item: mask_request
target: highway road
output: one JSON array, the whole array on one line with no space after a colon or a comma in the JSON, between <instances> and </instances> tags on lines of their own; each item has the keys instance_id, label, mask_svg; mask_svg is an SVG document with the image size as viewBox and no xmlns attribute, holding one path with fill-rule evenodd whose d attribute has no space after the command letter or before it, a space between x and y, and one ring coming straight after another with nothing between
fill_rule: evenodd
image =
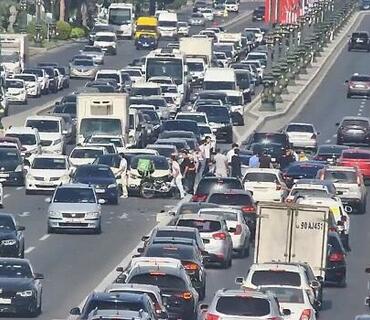
<instances>
[{"instance_id":1,"label":"highway road","mask_svg":"<svg viewBox=\"0 0 370 320\"><path fill-rule=\"evenodd\" d=\"M37 318L44 320L65 319L70 308L80 303L101 281L136 245L143 234L147 234L155 224L155 214L166 206L176 204L176 200L168 199L156 199L148 201L138 198L123 199L118 206L103 205L103 231L101 235L61 234L46 235L46 223L47 209L50 196L46 195L25 195L24 188L6 187L4 191L5 207L0 212L7 212L14 213L20 225L26 226L25 236L26 246L26 258L30 259L36 272L42 272L45 276L43 283L43 313ZM136 51L132 41L120 41L117 56L106 58L105 68L120 68L124 67L135 58L145 54L145 51ZM34 56L29 63L33 65L39 62L57 62L65 66L71 57L85 44L76 43L68 46L55 49L42 56ZM64 95L85 84L84 80L72 80L70 89L36 99L29 99L29 104L25 106L11 105L9 114L15 114L45 104L56 98ZM240 31L244 27L254 25L249 18L243 20L229 27L230 31ZM240 14L261 4L257 2L242 2ZM216 282L212 281L213 275L217 275L218 270L211 270L209 283L210 287L210 295L215 289ZM198 33L200 28L192 28L194 33ZM228 15L230 20L234 15ZM233 278L231 271L228 275Z\"/></svg>"}]
</instances>

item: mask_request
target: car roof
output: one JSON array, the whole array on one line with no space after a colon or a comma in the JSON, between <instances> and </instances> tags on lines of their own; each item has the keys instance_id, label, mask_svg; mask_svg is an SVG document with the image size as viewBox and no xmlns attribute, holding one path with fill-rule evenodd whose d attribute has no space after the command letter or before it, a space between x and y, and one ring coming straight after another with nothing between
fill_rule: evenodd
<instances>
[{"instance_id":1,"label":"car roof","mask_svg":"<svg viewBox=\"0 0 370 320\"><path fill-rule=\"evenodd\" d=\"M41 116L29 116L26 118L26 122L28 120L42 120L57 121L61 120L61 117L57 116L47 115L41 115L43 116L39 115Z\"/></svg>"},{"instance_id":2,"label":"car roof","mask_svg":"<svg viewBox=\"0 0 370 320\"><path fill-rule=\"evenodd\" d=\"M303 185L307 185L324 186L328 186L333 184L332 182L327 180L313 179L299 179L293 184L298 186Z\"/></svg>"},{"instance_id":3,"label":"car roof","mask_svg":"<svg viewBox=\"0 0 370 320\"><path fill-rule=\"evenodd\" d=\"M369 118L368 117L358 116L346 116L342 118L342 122L346 120L358 120L369 121Z\"/></svg>"},{"instance_id":4,"label":"car roof","mask_svg":"<svg viewBox=\"0 0 370 320\"><path fill-rule=\"evenodd\" d=\"M104 150L105 148L106 147L98 146L92 145L94 146L77 146L71 151L78 150Z\"/></svg>"},{"instance_id":5,"label":"car roof","mask_svg":"<svg viewBox=\"0 0 370 320\"><path fill-rule=\"evenodd\" d=\"M251 271L263 270L264 271L285 271L298 272L303 270L303 267L297 264L285 263L276 262L272 261L273 262L257 263L253 263L250 268Z\"/></svg>"},{"instance_id":6,"label":"car roof","mask_svg":"<svg viewBox=\"0 0 370 320\"><path fill-rule=\"evenodd\" d=\"M223 296L241 296L245 297L247 295L248 297L255 298L260 298L271 299L271 294L265 292L247 288L244 289L222 289L217 291L215 295L218 297Z\"/></svg>"},{"instance_id":7,"label":"car roof","mask_svg":"<svg viewBox=\"0 0 370 320\"><path fill-rule=\"evenodd\" d=\"M127 292L117 293L119 292L114 293L104 292L93 292L91 295L92 298L98 300L112 300L117 301L117 300L121 301L123 300L129 302L140 302L144 300L147 296L140 293Z\"/></svg>"},{"instance_id":8,"label":"car roof","mask_svg":"<svg viewBox=\"0 0 370 320\"><path fill-rule=\"evenodd\" d=\"M62 159L67 160L68 158L68 157L64 155L54 154L43 153L41 154L36 155L35 154L34 159L44 158L57 159Z\"/></svg>"},{"instance_id":9,"label":"car roof","mask_svg":"<svg viewBox=\"0 0 370 320\"><path fill-rule=\"evenodd\" d=\"M314 127L314 125L310 123L304 123L296 122L292 122L287 125L288 126L292 125L299 126L309 126Z\"/></svg>"},{"instance_id":10,"label":"car roof","mask_svg":"<svg viewBox=\"0 0 370 320\"><path fill-rule=\"evenodd\" d=\"M151 149L159 149L164 148L162 149L167 148L176 149L176 146L169 144L150 144L146 146L146 148ZM161 139L164 140L168 140L166 139Z\"/></svg>"},{"instance_id":11,"label":"car roof","mask_svg":"<svg viewBox=\"0 0 370 320\"><path fill-rule=\"evenodd\" d=\"M113 283L108 287L107 287L105 291L109 292L109 290L129 290L131 289L132 291L136 290L145 291L149 292L160 293L160 290L158 286L146 284L128 283Z\"/></svg>"},{"instance_id":12,"label":"car roof","mask_svg":"<svg viewBox=\"0 0 370 320\"><path fill-rule=\"evenodd\" d=\"M207 214L207 212L210 212L211 216L213 212L222 212L220 213L228 212L228 213L230 212L238 214L242 212L241 211L237 209L233 208L217 207L213 208L200 208L199 212L202 216L204 211L204 214Z\"/></svg>"},{"instance_id":13,"label":"car roof","mask_svg":"<svg viewBox=\"0 0 370 320\"><path fill-rule=\"evenodd\" d=\"M323 170L330 171L345 171L356 172L359 170L355 167L345 166L328 166Z\"/></svg>"},{"instance_id":14,"label":"car roof","mask_svg":"<svg viewBox=\"0 0 370 320\"><path fill-rule=\"evenodd\" d=\"M195 227L178 226L162 226L154 229L154 231L178 231L187 232L185 231L191 232L195 232L199 229L193 228Z\"/></svg>"}]
</instances>

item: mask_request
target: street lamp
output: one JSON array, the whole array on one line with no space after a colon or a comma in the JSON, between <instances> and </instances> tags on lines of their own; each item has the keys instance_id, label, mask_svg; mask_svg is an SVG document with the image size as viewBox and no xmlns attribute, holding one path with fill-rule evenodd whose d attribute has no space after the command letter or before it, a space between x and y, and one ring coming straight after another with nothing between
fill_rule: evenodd
<instances>
[{"instance_id":1,"label":"street lamp","mask_svg":"<svg viewBox=\"0 0 370 320\"><path fill-rule=\"evenodd\" d=\"M49 28L49 38L52 40L54 40L56 35L56 30L55 13L55 0L50 0L50 2L52 18Z\"/></svg>"},{"instance_id":2,"label":"street lamp","mask_svg":"<svg viewBox=\"0 0 370 320\"><path fill-rule=\"evenodd\" d=\"M43 39L42 34L41 15L41 7L43 3L43 1L41 0L35 0L36 10L36 16L35 33L34 40L36 44L36 46L40 46L41 48L42 41Z\"/></svg>"}]
</instances>

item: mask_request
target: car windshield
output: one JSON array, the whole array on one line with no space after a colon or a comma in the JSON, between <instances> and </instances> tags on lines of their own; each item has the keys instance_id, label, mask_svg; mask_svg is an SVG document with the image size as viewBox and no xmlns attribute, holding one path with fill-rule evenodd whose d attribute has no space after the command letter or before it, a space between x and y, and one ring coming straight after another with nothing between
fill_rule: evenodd
<instances>
[{"instance_id":1,"label":"car windshield","mask_svg":"<svg viewBox=\"0 0 370 320\"><path fill-rule=\"evenodd\" d=\"M94 193L92 189L93 188L58 188L55 193L55 195L53 201L55 203L96 203L96 201Z\"/></svg>"},{"instance_id":2,"label":"car windshield","mask_svg":"<svg viewBox=\"0 0 370 320\"><path fill-rule=\"evenodd\" d=\"M212 134L211 128L208 126L199 126L199 130L201 135Z\"/></svg>"},{"instance_id":3,"label":"car windshield","mask_svg":"<svg viewBox=\"0 0 370 320\"><path fill-rule=\"evenodd\" d=\"M217 180L204 178L199 182L196 193L199 194L209 194L216 191L234 189L243 189L241 183L238 179L219 179Z\"/></svg>"},{"instance_id":4,"label":"car windshield","mask_svg":"<svg viewBox=\"0 0 370 320\"><path fill-rule=\"evenodd\" d=\"M7 137L11 137L18 138L20 141L22 145L35 145L36 143L36 139L35 135L31 134L17 134L10 133L6 134Z\"/></svg>"},{"instance_id":5,"label":"car windshield","mask_svg":"<svg viewBox=\"0 0 370 320\"><path fill-rule=\"evenodd\" d=\"M235 90L235 82L233 81L222 81L216 80L218 81L205 81L204 84L204 90Z\"/></svg>"},{"instance_id":6,"label":"car windshield","mask_svg":"<svg viewBox=\"0 0 370 320\"><path fill-rule=\"evenodd\" d=\"M59 132L59 121L51 120L43 120L39 119L41 120L27 120L26 122L26 126L29 127L38 129L39 132L49 132L47 133L55 132Z\"/></svg>"},{"instance_id":7,"label":"car windshield","mask_svg":"<svg viewBox=\"0 0 370 320\"><path fill-rule=\"evenodd\" d=\"M172 147L167 147L155 146L151 146L148 148L154 150L158 151L159 155L164 156L167 158L170 158L172 154L176 153L176 148Z\"/></svg>"},{"instance_id":8,"label":"car windshield","mask_svg":"<svg viewBox=\"0 0 370 320\"><path fill-rule=\"evenodd\" d=\"M178 27L188 27L188 24L185 22L178 22Z\"/></svg>"},{"instance_id":9,"label":"car windshield","mask_svg":"<svg viewBox=\"0 0 370 320\"><path fill-rule=\"evenodd\" d=\"M15 230L15 226L13 220L10 216L4 215L0 216L0 230L10 230L14 231Z\"/></svg>"},{"instance_id":10,"label":"car windshield","mask_svg":"<svg viewBox=\"0 0 370 320\"><path fill-rule=\"evenodd\" d=\"M370 153L364 152L343 152L342 156L346 159L361 159L365 160L370 159Z\"/></svg>"},{"instance_id":11,"label":"car windshield","mask_svg":"<svg viewBox=\"0 0 370 320\"><path fill-rule=\"evenodd\" d=\"M221 229L221 222L216 220L212 220L202 219L201 217L198 219L182 219L180 218L177 223L178 226L182 226L189 227L197 228L200 232L206 232L208 233L217 231Z\"/></svg>"},{"instance_id":12,"label":"car windshield","mask_svg":"<svg viewBox=\"0 0 370 320\"><path fill-rule=\"evenodd\" d=\"M63 158L35 158L32 164L31 168L34 169L46 169L61 170L65 170L67 167L67 163L65 159Z\"/></svg>"},{"instance_id":13,"label":"car windshield","mask_svg":"<svg viewBox=\"0 0 370 320\"><path fill-rule=\"evenodd\" d=\"M86 148L78 149L77 148L73 150L70 156L72 158L96 158L104 153L102 149L90 149Z\"/></svg>"},{"instance_id":14,"label":"car windshield","mask_svg":"<svg viewBox=\"0 0 370 320\"><path fill-rule=\"evenodd\" d=\"M79 60L74 60L73 63L75 66L94 66L94 62L91 60L83 60L77 59Z\"/></svg>"},{"instance_id":15,"label":"car windshield","mask_svg":"<svg viewBox=\"0 0 370 320\"><path fill-rule=\"evenodd\" d=\"M88 47L88 46L84 48L83 51L84 52L102 53L102 49L99 47L94 47L92 46Z\"/></svg>"},{"instance_id":16,"label":"car windshield","mask_svg":"<svg viewBox=\"0 0 370 320\"><path fill-rule=\"evenodd\" d=\"M302 289L291 288L283 287L263 287L263 291L268 291L278 298L279 303L304 303L304 299Z\"/></svg>"},{"instance_id":17,"label":"car windshield","mask_svg":"<svg viewBox=\"0 0 370 320\"><path fill-rule=\"evenodd\" d=\"M0 152L0 166L1 166L3 162L19 162L20 160L20 156L17 150L10 150L9 148L3 149L1 147Z\"/></svg>"},{"instance_id":18,"label":"car windshield","mask_svg":"<svg viewBox=\"0 0 370 320\"><path fill-rule=\"evenodd\" d=\"M146 60L146 75L148 79L155 76L164 76L171 77L175 82L178 85L182 84L183 78L183 59L167 59L151 58Z\"/></svg>"},{"instance_id":19,"label":"car windshield","mask_svg":"<svg viewBox=\"0 0 370 320\"><path fill-rule=\"evenodd\" d=\"M286 131L289 132L298 132L311 133L315 132L313 130L313 127L309 125L293 125L293 124L288 126Z\"/></svg>"},{"instance_id":20,"label":"car windshield","mask_svg":"<svg viewBox=\"0 0 370 320\"><path fill-rule=\"evenodd\" d=\"M222 313L222 314L246 317L260 317L268 315L270 312L270 304L267 299L257 298L242 294L235 296L221 296L217 301L216 307L216 311Z\"/></svg>"},{"instance_id":21,"label":"car windshield","mask_svg":"<svg viewBox=\"0 0 370 320\"><path fill-rule=\"evenodd\" d=\"M279 134L261 133L255 133L253 136L253 142L263 142L261 143L270 142L284 144L288 141L287 136L284 134Z\"/></svg>"},{"instance_id":22,"label":"car windshield","mask_svg":"<svg viewBox=\"0 0 370 320\"><path fill-rule=\"evenodd\" d=\"M120 82L120 78L118 74L114 73L98 73L96 77L96 79L112 79L116 80L117 84L118 83Z\"/></svg>"},{"instance_id":23,"label":"car windshield","mask_svg":"<svg viewBox=\"0 0 370 320\"><path fill-rule=\"evenodd\" d=\"M121 139L112 137L93 137L88 141L91 143L100 144L98 143L107 144L113 144L117 147L123 147L123 144Z\"/></svg>"},{"instance_id":24,"label":"car windshield","mask_svg":"<svg viewBox=\"0 0 370 320\"><path fill-rule=\"evenodd\" d=\"M350 81L357 82L370 82L370 76L360 75L355 75L351 77Z\"/></svg>"},{"instance_id":25,"label":"car windshield","mask_svg":"<svg viewBox=\"0 0 370 320\"><path fill-rule=\"evenodd\" d=\"M160 156L156 156L138 155L140 156L135 156L131 161L130 165L131 169L137 169L137 166L140 159L149 159L153 161L155 169L158 170L167 170L169 169L169 165L168 160L164 157Z\"/></svg>"},{"instance_id":26,"label":"car windshield","mask_svg":"<svg viewBox=\"0 0 370 320\"><path fill-rule=\"evenodd\" d=\"M96 36L95 40L98 42L115 42L115 37L113 36L102 36L98 35L100 36Z\"/></svg>"},{"instance_id":27,"label":"car windshield","mask_svg":"<svg viewBox=\"0 0 370 320\"><path fill-rule=\"evenodd\" d=\"M6 80L5 87L8 88L22 88L24 87L24 83L22 81L18 80Z\"/></svg>"},{"instance_id":28,"label":"car windshield","mask_svg":"<svg viewBox=\"0 0 370 320\"><path fill-rule=\"evenodd\" d=\"M198 112L202 112L206 113L209 122L223 123L227 123L231 120L230 119L228 108L224 107L214 106L199 106L197 110Z\"/></svg>"},{"instance_id":29,"label":"car windshield","mask_svg":"<svg viewBox=\"0 0 370 320\"><path fill-rule=\"evenodd\" d=\"M257 286L266 285L288 285L297 287L301 285L301 281L299 273L281 270L261 270L253 272L251 281L253 285Z\"/></svg>"},{"instance_id":30,"label":"car windshield","mask_svg":"<svg viewBox=\"0 0 370 320\"><path fill-rule=\"evenodd\" d=\"M170 238L177 238L196 239L196 233L192 231L190 232L191 231L172 230L158 230L155 235L155 238L163 238L161 237Z\"/></svg>"},{"instance_id":31,"label":"car windshield","mask_svg":"<svg viewBox=\"0 0 370 320\"><path fill-rule=\"evenodd\" d=\"M147 257L165 257L174 258L180 260L190 260L194 259L194 247L192 246L176 246L169 244L167 245L150 245L147 249L145 253L146 258Z\"/></svg>"},{"instance_id":32,"label":"car windshield","mask_svg":"<svg viewBox=\"0 0 370 320\"><path fill-rule=\"evenodd\" d=\"M153 272L147 273L137 275L132 277L128 282L129 283L145 284L157 286L161 289L171 289L184 290L186 287L185 281L178 277L168 274L160 272Z\"/></svg>"},{"instance_id":33,"label":"car windshield","mask_svg":"<svg viewBox=\"0 0 370 320\"><path fill-rule=\"evenodd\" d=\"M324 165L308 164L293 164L288 167L286 171L288 175L300 176L308 178L312 178L312 179L316 177L318 170L322 169Z\"/></svg>"},{"instance_id":34,"label":"car windshield","mask_svg":"<svg viewBox=\"0 0 370 320\"><path fill-rule=\"evenodd\" d=\"M217 194L212 194L209 198L207 202L213 203L221 205L248 205L252 203L251 198L249 195L244 194L240 194L220 193L215 193Z\"/></svg>"},{"instance_id":35,"label":"car windshield","mask_svg":"<svg viewBox=\"0 0 370 320\"><path fill-rule=\"evenodd\" d=\"M194 114L178 114L176 117L176 119L180 119L191 120L201 123L206 123L206 117L204 115Z\"/></svg>"},{"instance_id":36,"label":"car windshield","mask_svg":"<svg viewBox=\"0 0 370 320\"><path fill-rule=\"evenodd\" d=\"M116 155L106 154L108 155L103 155L99 157L95 160L94 164L101 164L106 165L110 167L118 168L120 164L121 159L120 156Z\"/></svg>"},{"instance_id":37,"label":"car windshield","mask_svg":"<svg viewBox=\"0 0 370 320\"><path fill-rule=\"evenodd\" d=\"M89 177L98 178L110 178L114 179L114 176L110 168L105 166L98 166L92 165L94 166L81 166L76 169L74 176L76 179Z\"/></svg>"},{"instance_id":38,"label":"car windshield","mask_svg":"<svg viewBox=\"0 0 370 320\"><path fill-rule=\"evenodd\" d=\"M161 93L161 91L159 87L133 87L132 90L132 95L137 96L145 96L160 95Z\"/></svg>"},{"instance_id":39,"label":"car windshield","mask_svg":"<svg viewBox=\"0 0 370 320\"><path fill-rule=\"evenodd\" d=\"M26 73L30 73L36 75L38 77L43 77L43 71L40 69L26 69L22 72Z\"/></svg>"},{"instance_id":40,"label":"car windshield","mask_svg":"<svg viewBox=\"0 0 370 320\"><path fill-rule=\"evenodd\" d=\"M273 183L277 181L278 180L276 174L261 172L249 172L251 173L247 173L244 179L245 182L269 182Z\"/></svg>"},{"instance_id":41,"label":"car windshield","mask_svg":"<svg viewBox=\"0 0 370 320\"><path fill-rule=\"evenodd\" d=\"M339 171L329 170L325 170L324 175L324 179L326 180L330 180L336 182L341 182L343 181L349 183L357 183L357 173L354 171Z\"/></svg>"},{"instance_id":42,"label":"car windshield","mask_svg":"<svg viewBox=\"0 0 370 320\"><path fill-rule=\"evenodd\" d=\"M4 261L0 262L0 278L32 278L33 276L31 269L28 263L19 261L15 262L7 261Z\"/></svg>"},{"instance_id":43,"label":"car windshield","mask_svg":"<svg viewBox=\"0 0 370 320\"><path fill-rule=\"evenodd\" d=\"M344 149L345 149L349 148L345 146L319 146L318 153L319 155L323 155L327 154L332 155L340 155Z\"/></svg>"},{"instance_id":44,"label":"car windshield","mask_svg":"<svg viewBox=\"0 0 370 320\"><path fill-rule=\"evenodd\" d=\"M69 114L73 116L76 115L76 111L77 107L76 108L76 103L71 102L67 102L60 105L57 105L54 110L54 113L65 113Z\"/></svg>"},{"instance_id":45,"label":"car windshield","mask_svg":"<svg viewBox=\"0 0 370 320\"><path fill-rule=\"evenodd\" d=\"M204 71L204 64L200 62L187 62L188 69L191 73L191 71L200 72Z\"/></svg>"}]
</instances>

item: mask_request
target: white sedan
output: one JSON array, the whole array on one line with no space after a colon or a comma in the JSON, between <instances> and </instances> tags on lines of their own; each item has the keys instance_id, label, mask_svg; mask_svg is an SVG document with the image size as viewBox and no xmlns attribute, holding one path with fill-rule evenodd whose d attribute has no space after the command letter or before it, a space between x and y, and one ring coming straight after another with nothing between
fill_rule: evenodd
<instances>
[{"instance_id":1,"label":"white sedan","mask_svg":"<svg viewBox=\"0 0 370 320\"><path fill-rule=\"evenodd\" d=\"M289 136L289 141L293 146L294 148L298 148L317 149L317 137L319 134L313 125L308 123L291 123L286 126L285 133Z\"/></svg>"}]
</instances>

